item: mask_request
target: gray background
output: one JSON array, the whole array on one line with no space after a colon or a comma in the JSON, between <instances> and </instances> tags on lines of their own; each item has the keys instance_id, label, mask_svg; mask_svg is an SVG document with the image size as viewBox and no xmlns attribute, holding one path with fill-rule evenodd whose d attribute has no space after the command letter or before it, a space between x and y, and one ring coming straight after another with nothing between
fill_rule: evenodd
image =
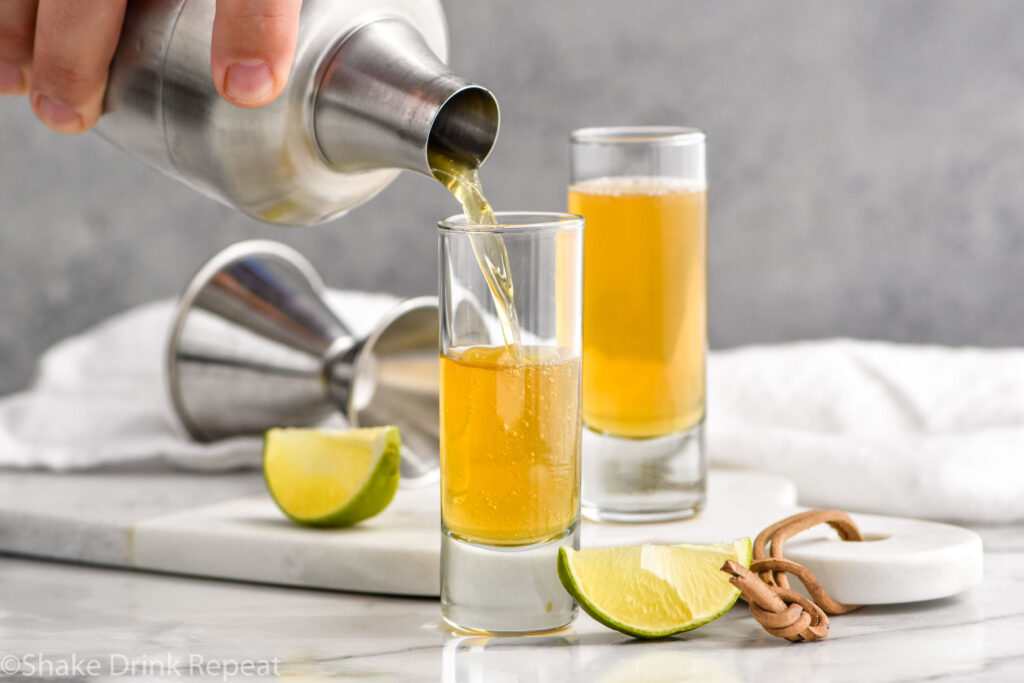
<instances>
[{"instance_id":1,"label":"gray background","mask_svg":"<svg viewBox=\"0 0 1024 683\"><path fill-rule=\"evenodd\" d=\"M563 210L567 168L566 133L574 127L599 124L678 123L702 127L708 132L711 193L711 343L715 346L837 335L958 344L1009 345L1024 342L1024 1L826 1L535 0L511 1L448 0L455 70L494 89L502 105L502 136L483 173L489 196L498 208ZM25 98L0 99L0 392L16 389L30 378L34 360L48 345L134 303L177 293L194 269L219 248L241 238L267 237L288 242L308 255L331 285L415 294L435 291L435 219L456 212L453 202L433 180L407 174L371 203L326 226L291 231L257 224L156 174L94 135L60 137L34 122Z\"/></svg>"}]
</instances>

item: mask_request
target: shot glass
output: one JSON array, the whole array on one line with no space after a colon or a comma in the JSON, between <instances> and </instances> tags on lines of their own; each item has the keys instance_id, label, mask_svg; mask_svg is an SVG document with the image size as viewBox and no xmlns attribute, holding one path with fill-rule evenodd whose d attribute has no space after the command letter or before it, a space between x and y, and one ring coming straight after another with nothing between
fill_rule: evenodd
<instances>
[{"instance_id":1,"label":"shot glass","mask_svg":"<svg viewBox=\"0 0 1024 683\"><path fill-rule=\"evenodd\" d=\"M705 504L707 463L704 445L706 328L706 208L705 135L697 129L673 127L617 127L579 129L570 134L571 184L568 195L569 210L585 218L583 357L583 515L599 521L650 522L685 518L696 514Z\"/></svg>"},{"instance_id":2,"label":"shot glass","mask_svg":"<svg viewBox=\"0 0 1024 683\"><path fill-rule=\"evenodd\" d=\"M582 254L583 220L577 216L545 213L497 213L498 226L472 226L462 214L439 222L441 362L440 406L441 500L441 603L444 620L461 630L499 634L543 632L569 625L578 607L560 584L556 571L559 547L579 548L580 500Z\"/></svg>"}]
</instances>

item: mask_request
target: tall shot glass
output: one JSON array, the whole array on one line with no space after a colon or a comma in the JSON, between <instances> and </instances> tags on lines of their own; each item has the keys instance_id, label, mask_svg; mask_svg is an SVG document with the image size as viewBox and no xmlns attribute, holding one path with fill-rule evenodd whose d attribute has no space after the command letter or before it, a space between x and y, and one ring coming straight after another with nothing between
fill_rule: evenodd
<instances>
[{"instance_id":1,"label":"tall shot glass","mask_svg":"<svg viewBox=\"0 0 1024 683\"><path fill-rule=\"evenodd\" d=\"M497 213L498 226L474 226L462 214L439 223L441 349L440 414L442 543L441 562L441 601L444 620L459 629L500 634L540 632L564 627L574 620L577 607L556 576L558 547L579 547L580 496L582 255L583 220L576 215L540 213ZM499 316L491 288L512 282L515 316ZM518 320L518 342L507 343L499 320ZM483 272L508 263L509 273L488 278Z\"/></svg>"},{"instance_id":2,"label":"tall shot glass","mask_svg":"<svg viewBox=\"0 0 1024 683\"><path fill-rule=\"evenodd\" d=\"M704 445L706 326L706 189L704 133L687 127L615 127L578 129L570 137L571 181L568 210L585 217L583 435L583 515L601 521L646 522L686 518L697 513L705 503L707 462Z\"/></svg>"}]
</instances>

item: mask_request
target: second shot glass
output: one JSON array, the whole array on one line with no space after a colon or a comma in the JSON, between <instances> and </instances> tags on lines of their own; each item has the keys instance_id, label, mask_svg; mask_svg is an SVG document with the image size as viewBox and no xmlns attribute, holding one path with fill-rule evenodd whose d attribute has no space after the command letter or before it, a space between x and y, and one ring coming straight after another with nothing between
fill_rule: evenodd
<instances>
[{"instance_id":1,"label":"second shot glass","mask_svg":"<svg viewBox=\"0 0 1024 683\"><path fill-rule=\"evenodd\" d=\"M444 620L459 629L502 634L539 632L566 627L575 617L577 606L560 584L557 574L558 548L579 546L580 494L582 264L583 220L576 215L537 213L497 213L497 226L475 226L459 215L439 223L441 347L440 418L442 543L441 564L441 601Z\"/></svg>"},{"instance_id":2,"label":"second shot glass","mask_svg":"<svg viewBox=\"0 0 1024 683\"><path fill-rule=\"evenodd\" d=\"M568 198L569 210L582 215L587 223L585 244L583 512L590 519L618 522L653 522L686 518L697 514L705 504L707 461L704 445L707 257L705 139L703 132L689 127L645 127L584 128L571 133L570 146L572 183Z\"/></svg>"}]
</instances>

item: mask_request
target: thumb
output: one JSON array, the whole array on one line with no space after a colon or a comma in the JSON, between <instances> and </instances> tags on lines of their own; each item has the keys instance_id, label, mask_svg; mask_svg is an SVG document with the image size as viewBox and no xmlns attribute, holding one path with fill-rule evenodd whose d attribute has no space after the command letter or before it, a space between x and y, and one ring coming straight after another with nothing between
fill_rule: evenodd
<instances>
[{"instance_id":1,"label":"thumb","mask_svg":"<svg viewBox=\"0 0 1024 683\"><path fill-rule=\"evenodd\" d=\"M213 79L217 89L223 98L237 106L250 108L263 106L273 101L285 87L293 59L297 37L301 0L217 0L212 38L211 61Z\"/></svg>"}]
</instances>

